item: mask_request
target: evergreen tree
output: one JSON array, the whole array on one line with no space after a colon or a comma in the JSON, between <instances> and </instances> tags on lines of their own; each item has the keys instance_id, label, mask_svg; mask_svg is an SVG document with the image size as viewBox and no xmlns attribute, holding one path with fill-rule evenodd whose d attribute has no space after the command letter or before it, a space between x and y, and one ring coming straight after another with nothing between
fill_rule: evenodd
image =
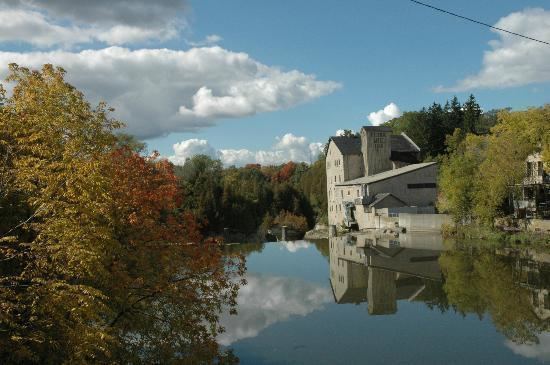
<instances>
[{"instance_id":1,"label":"evergreen tree","mask_svg":"<svg viewBox=\"0 0 550 365\"><path fill-rule=\"evenodd\" d=\"M464 117L463 122L463 129L465 133L476 133L476 128L480 123L482 111L473 94L471 94L466 102L464 103L463 108Z\"/></svg>"}]
</instances>

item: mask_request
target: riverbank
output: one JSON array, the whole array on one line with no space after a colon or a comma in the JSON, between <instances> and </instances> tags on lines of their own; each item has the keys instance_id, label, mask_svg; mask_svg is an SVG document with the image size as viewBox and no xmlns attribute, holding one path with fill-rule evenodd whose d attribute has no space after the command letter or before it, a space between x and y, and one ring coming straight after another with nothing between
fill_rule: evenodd
<instances>
[{"instance_id":1,"label":"riverbank","mask_svg":"<svg viewBox=\"0 0 550 365\"><path fill-rule=\"evenodd\" d=\"M525 246L534 246L546 248L550 248L550 232L539 230L535 231L531 230L512 229L511 227L497 226L494 228L473 224L471 225L457 225L453 226L447 225L443 227L442 232L443 238L448 239L483 242L488 245L495 246L499 246L503 245L510 246L520 245Z\"/></svg>"}]
</instances>

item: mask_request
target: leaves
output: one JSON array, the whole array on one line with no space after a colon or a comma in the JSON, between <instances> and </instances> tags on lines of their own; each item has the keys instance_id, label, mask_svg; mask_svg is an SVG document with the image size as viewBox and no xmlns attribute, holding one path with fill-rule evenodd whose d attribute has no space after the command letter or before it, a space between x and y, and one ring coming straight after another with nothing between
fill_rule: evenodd
<instances>
[{"instance_id":1,"label":"leaves","mask_svg":"<svg viewBox=\"0 0 550 365\"><path fill-rule=\"evenodd\" d=\"M221 306L234 307L240 277L244 271L244 260L239 256L224 256L216 243L202 240L196 219L188 212L180 210L183 197L171 164L155 154L145 158L136 153L143 146L131 139L113 133L122 124L108 117L110 110L103 102L93 109L79 91L64 81L65 71L47 64L38 72L10 64L9 82L14 83L13 95L3 100L0 110L0 155L3 159L0 170L0 356L5 362L44 363L127 363L210 362L221 355L215 340L220 329L217 323Z\"/></svg>"}]
</instances>

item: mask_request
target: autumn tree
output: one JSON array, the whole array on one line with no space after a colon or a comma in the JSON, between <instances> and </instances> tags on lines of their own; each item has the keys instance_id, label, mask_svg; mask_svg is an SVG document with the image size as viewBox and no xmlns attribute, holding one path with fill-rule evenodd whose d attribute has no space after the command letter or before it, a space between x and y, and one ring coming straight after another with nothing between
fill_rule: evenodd
<instances>
[{"instance_id":1,"label":"autumn tree","mask_svg":"<svg viewBox=\"0 0 550 365\"><path fill-rule=\"evenodd\" d=\"M37 72L11 64L9 80L13 85L12 95L6 98L2 92L3 105L0 109L0 153L3 163L0 172L0 355L3 363L111 363L122 362L165 363L170 361L209 362L220 355L214 337L222 330L217 324L217 316L222 306L234 308L238 278L244 268L241 260L223 256L219 246L201 240L194 217L179 209L182 195L170 164L155 157L143 158L128 148L121 149L114 131L121 124L109 117L109 109L102 103L93 109L79 91L64 81L64 70L47 65Z\"/></svg>"}]
</instances>

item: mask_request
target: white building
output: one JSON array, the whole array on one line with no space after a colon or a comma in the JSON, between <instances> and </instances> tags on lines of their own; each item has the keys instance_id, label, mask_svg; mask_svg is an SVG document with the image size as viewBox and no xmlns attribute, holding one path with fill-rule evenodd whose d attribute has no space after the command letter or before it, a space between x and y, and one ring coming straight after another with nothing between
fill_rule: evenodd
<instances>
[{"instance_id":1,"label":"white building","mask_svg":"<svg viewBox=\"0 0 550 365\"><path fill-rule=\"evenodd\" d=\"M329 224L349 226L356 225L360 228L368 228L372 223L370 214L376 214L376 209L393 208L394 212L404 211L418 213L433 213L437 194L437 163L419 163L420 148L405 134L392 135L390 127L380 127L366 126L361 129L360 136L342 137L330 137L326 160L328 211Z\"/></svg>"}]
</instances>

